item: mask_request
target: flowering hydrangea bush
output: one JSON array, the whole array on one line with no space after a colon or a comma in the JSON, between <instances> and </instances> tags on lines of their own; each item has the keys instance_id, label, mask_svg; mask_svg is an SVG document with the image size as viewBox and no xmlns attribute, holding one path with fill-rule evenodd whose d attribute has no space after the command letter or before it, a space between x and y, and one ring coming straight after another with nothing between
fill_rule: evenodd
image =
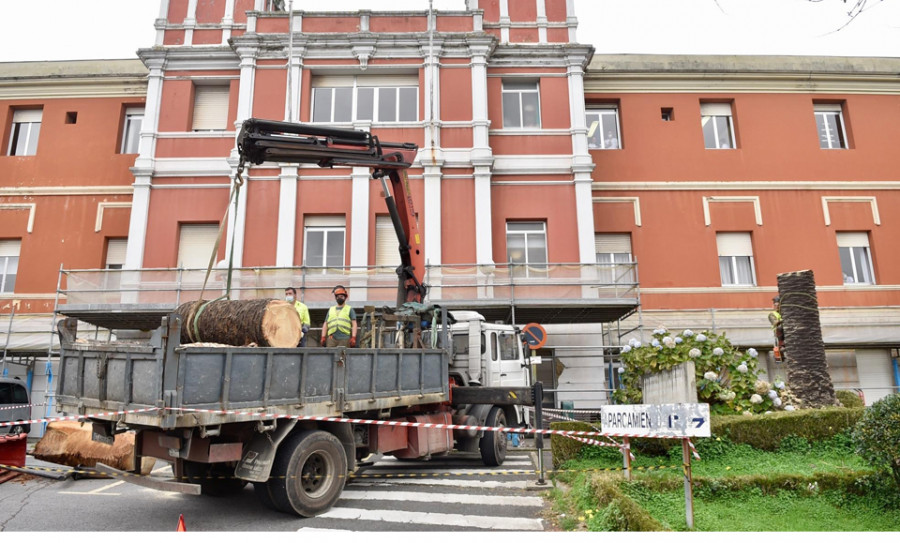
<instances>
[{"instance_id":1,"label":"flowering hydrangea bush","mask_svg":"<svg viewBox=\"0 0 900 543\"><path fill-rule=\"evenodd\" d=\"M718 335L706 331L698 333L688 329L677 335L663 327L655 329L649 344L645 345L633 338L620 350L624 364L624 371L620 370L621 388L613 393L619 403L641 403L642 395L640 388L641 378L644 374L668 370L689 361L694 361L699 401L710 404L712 412L718 414L745 414L762 413L779 409L793 410L792 397L782 381L778 380L772 385L758 378L758 352L750 347L745 353L733 346L724 334Z\"/></svg>"}]
</instances>

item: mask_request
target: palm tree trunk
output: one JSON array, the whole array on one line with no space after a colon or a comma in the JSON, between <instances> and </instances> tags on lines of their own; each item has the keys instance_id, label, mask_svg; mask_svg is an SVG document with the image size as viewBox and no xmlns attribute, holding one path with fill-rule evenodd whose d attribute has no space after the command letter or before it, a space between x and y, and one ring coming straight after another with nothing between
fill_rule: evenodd
<instances>
[{"instance_id":1,"label":"palm tree trunk","mask_svg":"<svg viewBox=\"0 0 900 543\"><path fill-rule=\"evenodd\" d=\"M788 383L794 393L806 408L816 408L836 405L837 401L831 379L828 370L820 323L814 276L811 270L780 274L776 277L781 301L781 311L785 341L785 351Z\"/></svg>"}]
</instances>

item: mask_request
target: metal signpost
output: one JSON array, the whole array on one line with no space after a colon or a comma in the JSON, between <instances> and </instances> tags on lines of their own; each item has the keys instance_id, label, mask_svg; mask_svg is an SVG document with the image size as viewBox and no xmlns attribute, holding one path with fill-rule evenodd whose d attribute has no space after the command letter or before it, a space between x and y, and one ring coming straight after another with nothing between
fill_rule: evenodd
<instances>
[{"instance_id":1,"label":"metal signpost","mask_svg":"<svg viewBox=\"0 0 900 543\"><path fill-rule=\"evenodd\" d=\"M604 435L622 435L626 440L625 463L630 479L630 462L628 457L627 442L629 437L682 438L684 481L687 525L689 529L693 529L693 506L692 493L691 458L689 437L711 437L710 412L708 404L678 404L636 405L610 405L601 407L601 425Z\"/></svg>"}]
</instances>

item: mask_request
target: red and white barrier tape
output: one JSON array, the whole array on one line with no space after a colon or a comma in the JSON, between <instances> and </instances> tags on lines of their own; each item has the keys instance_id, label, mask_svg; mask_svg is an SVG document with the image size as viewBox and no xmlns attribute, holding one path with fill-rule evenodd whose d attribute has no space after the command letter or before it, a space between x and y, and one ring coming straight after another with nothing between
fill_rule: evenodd
<instances>
[{"instance_id":1,"label":"red and white barrier tape","mask_svg":"<svg viewBox=\"0 0 900 543\"><path fill-rule=\"evenodd\" d=\"M0 407L0 411L16 409L27 408L46 406L46 402L41 404L14 404L2 407Z\"/></svg>"}]
</instances>

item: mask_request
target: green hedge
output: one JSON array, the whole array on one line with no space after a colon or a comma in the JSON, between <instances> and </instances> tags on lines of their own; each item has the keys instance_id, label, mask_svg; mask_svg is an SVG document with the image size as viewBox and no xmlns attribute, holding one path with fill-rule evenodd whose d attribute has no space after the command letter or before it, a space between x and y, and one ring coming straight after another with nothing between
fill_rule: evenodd
<instances>
[{"instance_id":1,"label":"green hedge","mask_svg":"<svg viewBox=\"0 0 900 543\"><path fill-rule=\"evenodd\" d=\"M551 434L550 443L553 466L557 467L567 460L578 458L582 448L589 445L574 439L561 435ZM590 423L572 421L574 422L552 422L549 429L556 431L578 431L595 432L594 427Z\"/></svg>"},{"instance_id":2,"label":"green hedge","mask_svg":"<svg viewBox=\"0 0 900 543\"><path fill-rule=\"evenodd\" d=\"M837 398L845 408L852 408L865 407L864 402L857 393L849 390L839 390L835 392Z\"/></svg>"},{"instance_id":3,"label":"green hedge","mask_svg":"<svg viewBox=\"0 0 900 543\"><path fill-rule=\"evenodd\" d=\"M616 476L602 475L593 475L588 484L590 490L597 502L600 528L605 531L626 531L630 532L665 531L664 526L655 519L640 505L622 492L619 486L621 478Z\"/></svg>"}]
</instances>

